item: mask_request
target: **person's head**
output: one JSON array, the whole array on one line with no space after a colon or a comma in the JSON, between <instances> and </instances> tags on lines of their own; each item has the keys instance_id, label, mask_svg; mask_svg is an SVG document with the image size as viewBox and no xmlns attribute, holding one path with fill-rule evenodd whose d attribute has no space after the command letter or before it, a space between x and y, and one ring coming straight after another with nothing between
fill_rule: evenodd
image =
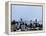
<instances>
[{"instance_id":1,"label":"person's head","mask_svg":"<svg viewBox=\"0 0 46 36\"><path fill-rule=\"evenodd\" d=\"M35 22L37 22L37 19L35 19Z\"/></svg>"},{"instance_id":2,"label":"person's head","mask_svg":"<svg viewBox=\"0 0 46 36\"><path fill-rule=\"evenodd\" d=\"M11 23L11 24L15 24L15 20L14 19Z\"/></svg>"},{"instance_id":3,"label":"person's head","mask_svg":"<svg viewBox=\"0 0 46 36\"><path fill-rule=\"evenodd\" d=\"M22 18L19 19L22 21Z\"/></svg>"}]
</instances>

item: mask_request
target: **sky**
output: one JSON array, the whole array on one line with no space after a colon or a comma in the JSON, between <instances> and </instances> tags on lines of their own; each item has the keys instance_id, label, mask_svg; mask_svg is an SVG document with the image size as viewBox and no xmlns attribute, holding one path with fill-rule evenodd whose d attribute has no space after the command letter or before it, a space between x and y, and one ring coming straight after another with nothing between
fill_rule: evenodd
<instances>
[{"instance_id":1,"label":"sky","mask_svg":"<svg viewBox=\"0 0 46 36\"><path fill-rule=\"evenodd\" d=\"M29 20L27 21L37 19L38 20L42 20L42 7L38 6L28 6L16 5L12 5L12 20L16 20L16 21L20 20L21 17L23 20Z\"/></svg>"}]
</instances>

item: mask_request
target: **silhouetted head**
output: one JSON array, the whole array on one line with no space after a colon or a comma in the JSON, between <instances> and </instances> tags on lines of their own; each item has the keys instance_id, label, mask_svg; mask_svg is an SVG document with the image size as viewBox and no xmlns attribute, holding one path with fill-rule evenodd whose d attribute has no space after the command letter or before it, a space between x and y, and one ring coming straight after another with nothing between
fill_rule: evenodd
<instances>
[{"instance_id":1,"label":"silhouetted head","mask_svg":"<svg viewBox=\"0 0 46 36\"><path fill-rule=\"evenodd\" d=\"M11 23L11 24L15 24L15 20L14 19Z\"/></svg>"},{"instance_id":2,"label":"silhouetted head","mask_svg":"<svg viewBox=\"0 0 46 36\"><path fill-rule=\"evenodd\" d=\"M22 21L22 18L19 19Z\"/></svg>"},{"instance_id":3,"label":"silhouetted head","mask_svg":"<svg viewBox=\"0 0 46 36\"><path fill-rule=\"evenodd\" d=\"M37 19L35 19L35 22L37 22Z\"/></svg>"}]
</instances>

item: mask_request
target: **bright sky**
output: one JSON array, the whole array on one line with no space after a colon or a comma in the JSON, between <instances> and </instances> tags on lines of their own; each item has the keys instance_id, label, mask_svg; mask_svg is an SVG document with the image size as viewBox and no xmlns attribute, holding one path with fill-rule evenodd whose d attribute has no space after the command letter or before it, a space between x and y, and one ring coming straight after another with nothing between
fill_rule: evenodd
<instances>
[{"instance_id":1,"label":"bright sky","mask_svg":"<svg viewBox=\"0 0 46 36\"><path fill-rule=\"evenodd\" d=\"M37 18L38 20L42 20L42 7L38 6L26 6L16 5L12 5L12 20L17 20L17 21L21 19L19 18L23 18L23 20L33 20Z\"/></svg>"}]
</instances>

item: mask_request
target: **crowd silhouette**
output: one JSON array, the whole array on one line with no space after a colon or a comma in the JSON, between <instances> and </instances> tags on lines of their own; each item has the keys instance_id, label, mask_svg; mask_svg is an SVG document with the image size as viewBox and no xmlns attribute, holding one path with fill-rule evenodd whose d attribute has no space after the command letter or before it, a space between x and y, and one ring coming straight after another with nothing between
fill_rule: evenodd
<instances>
[{"instance_id":1,"label":"crowd silhouette","mask_svg":"<svg viewBox=\"0 0 46 36\"><path fill-rule=\"evenodd\" d=\"M38 30L42 30L43 28L43 24L38 23L37 19L36 18L34 23L33 21L33 24L31 19L29 25L26 21L25 23L21 17L20 20L21 21L17 21L13 20L11 23L11 31L29 31Z\"/></svg>"}]
</instances>

